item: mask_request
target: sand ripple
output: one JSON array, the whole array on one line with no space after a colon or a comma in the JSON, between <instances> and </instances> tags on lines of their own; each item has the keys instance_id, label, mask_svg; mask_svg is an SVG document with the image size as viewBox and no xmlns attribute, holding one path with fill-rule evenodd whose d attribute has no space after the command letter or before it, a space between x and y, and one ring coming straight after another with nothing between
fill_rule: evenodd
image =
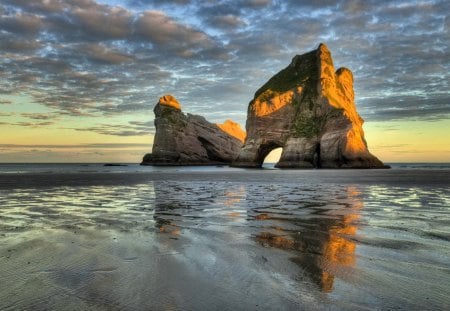
<instances>
[{"instance_id":1,"label":"sand ripple","mask_svg":"<svg viewBox=\"0 0 450 311\"><path fill-rule=\"evenodd\" d=\"M189 181L188 177L142 180L142 176L128 184L122 180L116 184L103 175L89 183L85 182L48 184L44 187L28 186L0 190L0 309L135 310L162 309L172 310L333 309L375 309L444 310L450 306L450 264L450 196L447 184L430 186L417 180L395 186L388 183L358 183L356 177L340 184L320 179L282 179L284 172L270 173L251 180L231 178L209 173Z\"/></svg>"}]
</instances>

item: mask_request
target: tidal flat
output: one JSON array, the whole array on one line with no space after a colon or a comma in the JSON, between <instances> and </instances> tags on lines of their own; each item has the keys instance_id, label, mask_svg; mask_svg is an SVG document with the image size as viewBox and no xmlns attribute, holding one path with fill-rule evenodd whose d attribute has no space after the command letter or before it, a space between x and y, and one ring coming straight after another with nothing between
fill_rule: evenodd
<instances>
[{"instance_id":1,"label":"tidal flat","mask_svg":"<svg viewBox=\"0 0 450 311\"><path fill-rule=\"evenodd\" d=\"M251 170L224 168L175 169L119 168L110 170L82 166L78 169L11 171L0 173L0 310L449 310L450 304L450 169L335 170Z\"/></svg>"}]
</instances>

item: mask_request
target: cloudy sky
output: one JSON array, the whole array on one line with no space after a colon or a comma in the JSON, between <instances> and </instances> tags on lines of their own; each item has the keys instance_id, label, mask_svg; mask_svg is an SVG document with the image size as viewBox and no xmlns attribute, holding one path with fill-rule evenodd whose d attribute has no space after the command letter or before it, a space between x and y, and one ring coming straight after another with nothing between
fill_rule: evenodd
<instances>
[{"instance_id":1,"label":"cloudy sky","mask_svg":"<svg viewBox=\"0 0 450 311\"><path fill-rule=\"evenodd\" d=\"M370 150L385 161L450 161L450 53L449 48L450 2L446 0L416 1L320 1L245 0L225 1L173 0L1 0L0 9L0 162L139 162L143 154L151 150L154 130L152 110L160 95L171 94L178 98L185 112L201 114L211 121L220 122L230 118L245 126L247 105L256 90L270 77L289 64L293 56L316 48L321 41L331 49L335 65L349 67L354 72L357 109L366 121L365 128Z\"/></svg>"}]
</instances>

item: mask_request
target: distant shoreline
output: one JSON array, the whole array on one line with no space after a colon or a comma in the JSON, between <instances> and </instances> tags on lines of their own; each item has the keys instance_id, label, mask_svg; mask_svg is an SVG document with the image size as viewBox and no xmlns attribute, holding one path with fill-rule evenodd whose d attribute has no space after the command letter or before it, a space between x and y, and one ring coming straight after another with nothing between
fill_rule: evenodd
<instances>
[{"instance_id":1,"label":"distant shoreline","mask_svg":"<svg viewBox=\"0 0 450 311\"><path fill-rule=\"evenodd\" d=\"M273 184L294 183L300 185L315 185L319 188L323 185L343 184L350 185L377 185L381 184L392 187L403 186L450 187L450 168L429 169L425 168L413 169L404 168L387 170L372 169L358 170L360 169L332 170L323 169L317 170L294 170L264 169L218 168L197 167L159 168L139 169L140 165L123 167L105 167L101 166L73 168L65 166L60 170L46 166L44 170L35 167L35 171L20 169L8 172L0 169L0 189L31 188L43 188L67 186L88 186L99 185L104 186L145 184L154 182L171 181L195 183L196 182L212 182L225 181L235 183L258 183L265 180Z\"/></svg>"}]
</instances>

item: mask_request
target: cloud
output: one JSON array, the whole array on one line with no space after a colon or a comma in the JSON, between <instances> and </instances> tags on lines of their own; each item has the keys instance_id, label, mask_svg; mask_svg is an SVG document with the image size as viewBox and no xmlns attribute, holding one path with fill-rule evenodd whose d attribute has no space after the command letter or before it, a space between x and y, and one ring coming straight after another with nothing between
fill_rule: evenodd
<instances>
[{"instance_id":1,"label":"cloud","mask_svg":"<svg viewBox=\"0 0 450 311\"><path fill-rule=\"evenodd\" d=\"M244 6L255 7L264 7L270 5L272 2L272 0L247 0L242 2Z\"/></svg>"},{"instance_id":2,"label":"cloud","mask_svg":"<svg viewBox=\"0 0 450 311\"><path fill-rule=\"evenodd\" d=\"M99 38L118 39L122 39L128 37L131 32L132 13L127 10L119 7L110 7L97 5L94 9L91 7L73 9L72 14L72 21L82 29L86 34L90 34Z\"/></svg>"},{"instance_id":3,"label":"cloud","mask_svg":"<svg viewBox=\"0 0 450 311\"><path fill-rule=\"evenodd\" d=\"M31 149L29 148L38 149L82 149L80 148L87 149L123 149L144 148L148 148L149 144L135 143L92 143L90 144L69 144L65 145L57 144L59 145L51 144L46 144L48 145L42 144L0 144L0 148L9 149Z\"/></svg>"},{"instance_id":4,"label":"cloud","mask_svg":"<svg viewBox=\"0 0 450 311\"><path fill-rule=\"evenodd\" d=\"M4 4L9 4L13 6L16 6L25 10L29 10L33 12L40 13L55 13L60 12L67 8L68 8L68 3L77 1L69 1L66 4L64 1L54 0L36 0L32 1L24 0L4 0Z\"/></svg>"},{"instance_id":5,"label":"cloud","mask_svg":"<svg viewBox=\"0 0 450 311\"><path fill-rule=\"evenodd\" d=\"M17 35L32 36L39 32L43 24L42 19L38 16L31 14L24 13L20 12L12 15L7 16L3 16L0 20L0 29L5 30L3 31L11 32Z\"/></svg>"},{"instance_id":6,"label":"cloud","mask_svg":"<svg viewBox=\"0 0 450 311\"><path fill-rule=\"evenodd\" d=\"M218 122L232 116L243 124L248 103L254 92L274 74L288 65L293 56L311 50L323 41L330 47L336 65L350 68L354 72L356 100L360 112L365 119L382 121L408 119L436 120L448 118L450 57L448 42L450 5L448 1L435 0L411 2L371 1L280 1L258 0L215 1L179 0L167 1L119 0L110 5L95 0L4 0L0 6L0 94L18 95L27 94L35 103L51 110L53 118L22 116L30 119L60 123L58 116L67 116L107 118L112 115L122 115L125 121L131 121L139 114L146 114L151 122L153 106L161 95L172 93L180 99L186 112L204 114ZM113 127L102 125L83 129L107 135L144 135L154 130L152 123L144 126L129 123L125 126ZM24 121L22 126L46 126L45 124Z\"/></svg>"},{"instance_id":7,"label":"cloud","mask_svg":"<svg viewBox=\"0 0 450 311\"><path fill-rule=\"evenodd\" d=\"M380 99L376 98L364 100L362 104L357 105L361 108L361 112L365 116L367 120L376 121L382 121L408 119L432 121L444 120L450 118L450 96L443 94L442 96L430 99L426 97L406 95L400 96L392 96L388 98Z\"/></svg>"},{"instance_id":8,"label":"cloud","mask_svg":"<svg viewBox=\"0 0 450 311\"><path fill-rule=\"evenodd\" d=\"M65 162L85 163L94 162L125 162L134 163L138 162L141 157L151 149L151 143L146 144L138 143L100 143L96 144L74 144L70 145L20 144L0 144L0 161L4 163L22 162L31 163L36 162L40 163L49 162L51 163L60 162L63 158Z\"/></svg>"},{"instance_id":9,"label":"cloud","mask_svg":"<svg viewBox=\"0 0 450 311\"><path fill-rule=\"evenodd\" d=\"M104 124L100 124L96 126L81 128L69 128L78 131L85 131L94 132L98 134L112 136L144 136L149 135L155 133L152 131L153 121L148 121L144 122L138 121L129 121L127 125L118 125Z\"/></svg>"},{"instance_id":10,"label":"cloud","mask_svg":"<svg viewBox=\"0 0 450 311\"><path fill-rule=\"evenodd\" d=\"M229 14L225 15L223 15L213 16L207 19L207 22L212 26L216 28L228 29L229 28L235 28L241 26L245 26L248 24L240 17L235 15Z\"/></svg>"},{"instance_id":11,"label":"cloud","mask_svg":"<svg viewBox=\"0 0 450 311\"><path fill-rule=\"evenodd\" d=\"M127 0L128 4L132 6L143 7L147 7L150 3L158 6L163 5L186 5L191 4L192 0L155 0L151 1L145 0Z\"/></svg>"},{"instance_id":12,"label":"cloud","mask_svg":"<svg viewBox=\"0 0 450 311\"><path fill-rule=\"evenodd\" d=\"M22 122L11 123L11 125L19 126L24 127L28 127L35 128L46 127L55 124L55 122L50 121L34 122L30 122L20 121Z\"/></svg>"},{"instance_id":13,"label":"cloud","mask_svg":"<svg viewBox=\"0 0 450 311\"><path fill-rule=\"evenodd\" d=\"M50 120L55 118L56 117L50 114L44 113L21 113L21 116L32 119L37 120Z\"/></svg>"},{"instance_id":14,"label":"cloud","mask_svg":"<svg viewBox=\"0 0 450 311\"><path fill-rule=\"evenodd\" d=\"M118 64L126 62L133 62L133 56L118 52L111 49L101 44L90 43L90 44L81 45L79 48L79 53L85 53L92 61L100 63L109 64Z\"/></svg>"},{"instance_id":15,"label":"cloud","mask_svg":"<svg viewBox=\"0 0 450 311\"><path fill-rule=\"evenodd\" d=\"M8 53L12 53L31 52L36 50L42 47L41 43L34 39L23 39L5 38L1 38L2 36L0 35L0 51L2 51Z\"/></svg>"},{"instance_id":16,"label":"cloud","mask_svg":"<svg viewBox=\"0 0 450 311\"><path fill-rule=\"evenodd\" d=\"M164 49L168 52L172 51L179 56L188 58L203 50L214 46L214 43L208 35L203 32L177 22L167 16L167 15L160 11L144 11L138 18L135 24L135 32L159 47Z\"/></svg>"}]
</instances>

